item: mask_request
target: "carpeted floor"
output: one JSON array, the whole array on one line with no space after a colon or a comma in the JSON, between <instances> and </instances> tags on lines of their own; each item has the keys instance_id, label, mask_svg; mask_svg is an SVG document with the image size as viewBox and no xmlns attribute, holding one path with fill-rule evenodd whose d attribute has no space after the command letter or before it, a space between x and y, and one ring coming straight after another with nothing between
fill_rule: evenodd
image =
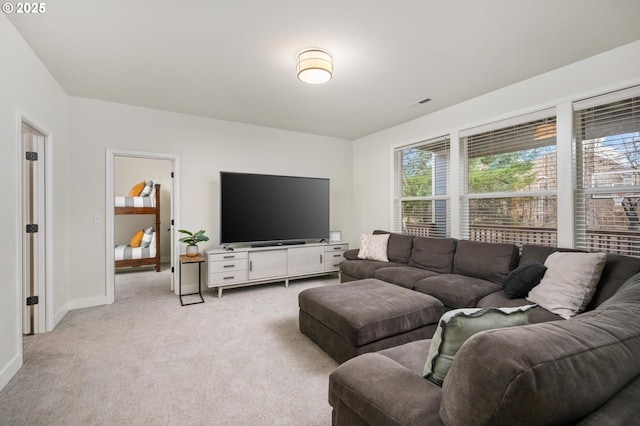
<instances>
[{"instance_id":1,"label":"carpeted floor","mask_svg":"<svg viewBox=\"0 0 640 426\"><path fill-rule=\"evenodd\" d=\"M328 376L337 364L298 330L297 294L304 289L324 285L337 285L336 277L292 281L288 289L281 283L225 291L221 299L205 290L205 304L181 307L178 298L169 291L169 271L157 273L152 271L116 274L116 304L70 311L53 332L25 338L25 365L0 393L0 425L327 425L331 423L331 410L327 401Z\"/></svg>"}]
</instances>

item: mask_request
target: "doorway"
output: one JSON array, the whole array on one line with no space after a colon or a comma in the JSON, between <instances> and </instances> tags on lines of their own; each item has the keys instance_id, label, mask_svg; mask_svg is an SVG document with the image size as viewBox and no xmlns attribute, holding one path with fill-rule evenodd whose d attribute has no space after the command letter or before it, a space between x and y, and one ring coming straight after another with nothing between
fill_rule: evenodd
<instances>
[{"instance_id":1,"label":"doorway","mask_svg":"<svg viewBox=\"0 0 640 426\"><path fill-rule=\"evenodd\" d=\"M21 170L22 226L23 233L22 238L22 329L23 335L29 335L47 332L46 309L47 276L46 269L47 261L46 238L47 222L45 154L45 134L23 120L21 126Z\"/></svg>"},{"instance_id":2,"label":"doorway","mask_svg":"<svg viewBox=\"0 0 640 426\"><path fill-rule=\"evenodd\" d=\"M106 258L107 284L106 294L108 303L114 303L116 291L115 280L115 258L114 247L119 244L126 244L131 237L132 230L146 226L141 223L149 221L149 216L145 220L144 216L130 218L137 215L125 215L121 217L115 214L115 196L128 195L129 190L140 180L153 180L161 184L161 206L167 207L162 215L162 221L155 231L157 236L160 240L160 254L163 262L168 260L172 271L176 262L176 244L175 231L179 217L179 155L107 149L107 210L106 214L107 236ZM175 274L171 273L170 290L175 292Z\"/></svg>"}]
</instances>

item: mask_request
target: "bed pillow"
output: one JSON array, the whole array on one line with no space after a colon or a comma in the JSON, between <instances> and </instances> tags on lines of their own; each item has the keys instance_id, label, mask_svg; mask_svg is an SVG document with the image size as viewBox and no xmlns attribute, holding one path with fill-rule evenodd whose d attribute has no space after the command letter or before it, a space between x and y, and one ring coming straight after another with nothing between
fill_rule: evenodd
<instances>
[{"instance_id":1,"label":"bed pillow","mask_svg":"<svg viewBox=\"0 0 640 426\"><path fill-rule=\"evenodd\" d=\"M139 230L141 231L136 232L130 241L130 245L132 248L136 248L140 247L142 239L143 239L144 235L144 230Z\"/></svg>"},{"instance_id":2,"label":"bed pillow","mask_svg":"<svg viewBox=\"0 0 640 426\"><path fill-rule=\"evenodd\" d=\"M140 247L145 248L146 248L150 247L153 236L154 231L153 227L150 227L144 230L144 234L141 240Z\"/></svg>"},{"instance_id":3,"label":"bed pillow","mask_svg":"<svg viewBox=\"0 0 640 426\"><path fill-rule=\"evenodd\" d=\"M150 181L146 181L144 186L140 194L141 197L149 197L152 192L154 188L154 181L152 180L148 180Z\"/></svg>"},{"instance_id":4,"label":"bed pillow","mask_svg":"<svg viewBox=\"0 0 640 426\"><path fill-rule=\"evenodd\" d=\"M475 333L487 330L528 324L528 310L536 305L526 305L521 307L503 308L470 308L456 309L446 312L440 319L429 349L428 357L424 369L424 377L437 385L441 386L453 362L455 355L464 342Z\"/></svg>"},{"instance_id":5,"label":"bed pillow","mask_svg":"<svg viewBox=\"0 0 640 426\"><path fill-rule=\"evenodd\" d=\"M503 282L503 287L506 297L510 299L526 297L532 288L539 284L547 269L547 267L535 261L526 262L509 273Z\"/></svg>"},{"instance_id":6,"label":"bed pillow","mask_svg":"<svg viewBox=\"0 0 640 426\"><path fill-rule=\"evenodd\" d=\"M591 300L594 294L606 261L606 253L555 252L548 256L544 263L547 269L540 283L530 291L526 299L563 318L568 319L584 311Z\"/></svg>"},{"instance_id":7,"label":"bed pillow","mask_svg":"<svg viewBox=\"0 0 640 426\"><path fill-rule=\"evenodd\" d=\"M375 235L367 234L361 234L360 243L360 248L358 254L359 259L375 260L379 261L388 262L387 250L390 234L379 234Z\"/></svg>"},{"instance_id":8,"label":"bed pillow","mask_svg":"<svg viewBox=\"0 0 640 426\"><path fill-rule=\"evenodd\" d=\"M132 187L128 194L129 197L136 197L140 196L140 194L145 187L146 182L142 181Z\"/></svg>"}]
</instances>

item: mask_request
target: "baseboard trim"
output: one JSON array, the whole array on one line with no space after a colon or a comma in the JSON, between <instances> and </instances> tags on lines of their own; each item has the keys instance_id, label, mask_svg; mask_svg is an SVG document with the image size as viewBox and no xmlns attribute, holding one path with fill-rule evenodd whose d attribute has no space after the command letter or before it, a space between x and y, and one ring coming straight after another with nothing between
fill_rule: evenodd
<instances>
[{"instance_id":1,"label":"baseboard trim","mask_svg":"<svg viewBox=\"0 0 640 426\"><path fill-rule=\"evenodd\" d=\"M69 310L79 309L96 306L107 305L108 301L106 296L98 296L94 297L80 299L70 300L67 306Z\"/></svg>"},{"instance_id":2,"label":"baseboard trim","mask_svg":"<svg viewBox=\"0 0 640 426\"><path fill-rule=\"evenodd\" d=\"M68 312L69 310L68 304L66 304L54 315L53 319L52 330L56 327Z\"/></svg>"},{"instance_id":3,"label":"baseboard trim","mask_svg":"<svg viewBox=\"0 0 640 426\"><path fill-rule=\"evenodd\" d=\"M0 372L0 391L4 388L15 375L19 371L23 364L22 355L17 353L16 355Z\"/></svg>"}]
</instances>

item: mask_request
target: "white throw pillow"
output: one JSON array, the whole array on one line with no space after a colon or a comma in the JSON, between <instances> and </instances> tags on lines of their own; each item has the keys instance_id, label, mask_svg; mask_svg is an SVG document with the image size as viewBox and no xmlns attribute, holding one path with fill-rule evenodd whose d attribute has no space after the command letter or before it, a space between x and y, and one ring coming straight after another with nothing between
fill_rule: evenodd
<instances>
[{"instance_id":1,"label":"white throw pillow","mask_svg":"<svg viewBox=\"0 0 640 426\"><path fill-rule=\"evenodd\" d=\"M379 261L388 262L387 249L390 234L380 234L376 235L366 234L361 234L360 241L360 248L358 254L359 259L375 260Z\"/></svg>"},{"instance_id":2,"label":"white throw pillow","mask_svg":"<svg viewBox=\"0 0 640 426\"><path fill-rule=\"evenodd\" d=\"M567 319L584 311L591 300L594 294L606 261L606 253L555 252L548 256L544 264L548 268L539 285L533 288L529 293L525 300L535 303L549 311Z\"/></svg>"}]
</instances>

